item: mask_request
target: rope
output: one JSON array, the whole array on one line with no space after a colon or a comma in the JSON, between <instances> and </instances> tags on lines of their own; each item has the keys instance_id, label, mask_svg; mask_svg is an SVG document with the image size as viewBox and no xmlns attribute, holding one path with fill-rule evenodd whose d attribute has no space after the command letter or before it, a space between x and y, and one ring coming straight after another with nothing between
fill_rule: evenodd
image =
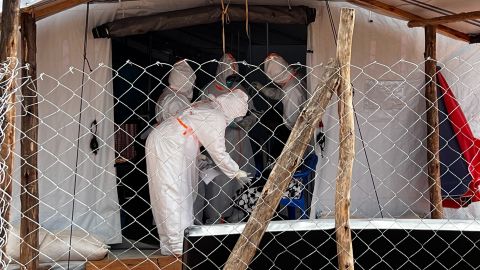
<instances>
[{"instance_id":1,"label":"rope","mask_svg":"<svg viewBox=\"0 0 480 270\"><path fill-rule=\"evenodd\" d=\"M89 9L90 1L87 4L85 24L84 39L83 65L82 70L82 84L80 96L80 105L77 136L76 156L75 163L74 181L73 190L72 210L71 215L71 219L69 241L68 259L67 265L67 269L70 269L71 252L72 246L73 225L75 205L75 200L77 180L78 165L79 153L79 148L81 128L82 117L83 97L84 90L85 72L86 63L87 64L91 72L92 70L86 56L87 54L87 45L88 31L89 13Z\"/></svg>"},{"instance_id":2,"label":"rope","mask_svg":"<svg viewBox=\"0 0 480 270\"><path fill-rule=\"evenodd\" d=\"M381 217L384 218L383 213L379 199L377 189L374 180L373 175L368 157L368 154L367 154L365 145L362 132L359 124L358 117L358 116L356 112L355 105L352 101L353 113L354 111L355 120L359 133L361 140L362 146L365 156L368 168L368 169L374 190L377 202L380 212ZM334 38L335 45L337 45L337 36L338 36L331 11L329 4L329 1L327 0L326 3L327 10L332 31ZM352 82L351 85L354 94L354 87Z\"/></svg>"},{"instance_id":3,"label":"rope","mask_svg":"<svg viewBox=\"0 0 480 270\"><path fill-rule=\"evenodd\" d=\"M249 22L249 15L248 4L248 0L245 0L245 4L246 18L245 30L246 30L247 37L250 38L249 33L248 20Z\"/></svg>"},{"instance_id":4,"label":"rope","mask_svg":"<svg viewBox=\"0 0 480 270\"><path fill-rule=\"evenodd\" d=\"M221 16L222 24L222 45L223 53L224 55L226 51L225 46L225 20L227 16L227 22L228 20L228 8L229 4L228 3L226 7L223 0L221 0L222 12Z\"/></svg>"}]
</instances>

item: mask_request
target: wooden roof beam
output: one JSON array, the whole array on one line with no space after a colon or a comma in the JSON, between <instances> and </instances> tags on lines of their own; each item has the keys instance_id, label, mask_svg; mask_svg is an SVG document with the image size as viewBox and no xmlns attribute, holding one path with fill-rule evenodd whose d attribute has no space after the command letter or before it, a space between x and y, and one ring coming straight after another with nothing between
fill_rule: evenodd
<instances>
[{"instance_id":1,"label":"wooden roof beam","mask_svg":"<svg viewBox=\"0 0 480 270\"><path fill-rule=\"evenodd\" d=\"M424 18L409 12L388 4L381 2L377 0L348 0L348 2L367 8L371 10L380 12L389 16L398 18L409 21L418 20L418 21L427 20ZM442 25L438 25L437 31L447 36L464 41L470 43L470 36L464 33Z\"/></svg>"},{"instance_id":2,"label":"wooden roof beam","mask_svg":"<svg viewBox=\"0 0 480 270\"><path fill-rule=\"evenodd\" d=\"M412 20L408 22L408 26L411 27L422 27L428 25L436 25L455 22L471 20L476 19L480 19L480 11L475 11L471 12L461 13L458 14L443 16L428 19L418 20Z\"/></svg>"},{"instance_id":3,"label":"wooden roof beam","mask_svg":"<svg viewBox=\"0 0 480 270\"><path fill-rule=\"evenodd\" d=\"M54 1L41 2L21 9L21 11L27 13L31 13L34 17L36 21L40 20L55 14L66 10L74 7L78 5L84 4L89 2L92 0L52 0Z\"/></svg>"}]
</instances>

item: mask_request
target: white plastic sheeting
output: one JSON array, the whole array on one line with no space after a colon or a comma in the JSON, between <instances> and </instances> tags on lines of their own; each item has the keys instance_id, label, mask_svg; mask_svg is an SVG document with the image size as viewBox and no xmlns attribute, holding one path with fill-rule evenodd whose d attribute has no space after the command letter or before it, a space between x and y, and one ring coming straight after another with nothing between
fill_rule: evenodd
<instances>
[{"instance_id":1,"label":"white plastic sheeting","mask_svg":"<svg viewBox=\"0 0 480 270\"><path fill-rule=\"evenodd\" d=\"M76 162L82 77L84 29L86 14L86 4L39 21L37 27L37 75L42 78L38 81L39 103L39 151L38 155L40 210L40 225L48 231L63 231L71 225L72 205L76 164L78 164L77 170L74 218L73 217L74 230L83 230L96 236L105 243L117 243L121 241L121 232L114 163L115 158L114 153L113 92L111 80L112 70L99 66L100 62L111 66L111 42L106 39L93 39L90 29L99 24L114 19L116 4L90 6L87 52L87 57L94 72L90 74L91 80L86 77L83 89L83 100L78 160ZM18 224L20 219L19 183L20 175L20 158L16 155L16 181L13 192L12 223ZM89 129L93 119L99 124L97 134L100 148L97 155L93 154L89 146L91 135ZM88 65L85 72L90 73ZM20 124L19 116L16 123ZM19 154L20 147L16 147Z\"/></svg>"},{"instance_id":2,"label":"white plastic sheeting","mask_svg":"<svg viewBox=\"0 0 480 270\"><path fill-rule=\"evenodd\" d=\"M355 89L354 103L373 177L372 182L358 130L356 125L356 157L353 170L351 211L352 217L429 217L429 195L426 191L427 187L425 138L426 134L425 111L425 101L422 87L424 80L423 68L424 36L423 29L409 29L404 21L372 13L367 10L341 3L331 3L333 19L338 30L340 8L345 6L357 8L352 53L352 82ZM446 64L446 69L442 71L455 94L476 136L480 136L480 122L478 105L480 96L478 69L480 57L480 47L437 35L437 57L441 63ZM319 160L312 205L312 217L331 217L334 213L335 182L338 160L338 119L336 98L334 96L323 120L327 137L325 157ZM326 7L319 3L316 22L309 27L309 47L315 52L307 57L311 65L328 62L328 58L335 56L335 45ZM480 218L478 203L474 203L466 209L459 210L447 209L445 218ZM386 98L382 103L371 99L380 94ZM316 84L316 78L309 78L310 92ZM402 87L397 88L388 87L402 83ZM318 67L317 74L322 74L322 69Z\"/></svg>"}]
</instances>

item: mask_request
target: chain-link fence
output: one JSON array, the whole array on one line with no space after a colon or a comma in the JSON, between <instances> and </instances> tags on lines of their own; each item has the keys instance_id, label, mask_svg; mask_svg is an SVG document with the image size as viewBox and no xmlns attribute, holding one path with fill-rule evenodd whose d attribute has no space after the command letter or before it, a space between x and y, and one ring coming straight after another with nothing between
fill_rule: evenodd
<instances>
[{"instance_id":1,"label":"chain-link fence","mask_svg":"<svg viewBox=\"0 0 480 270\"><path fill-rule=\"evenodd\" d=\"M41 265L57 269L189 269L221 269L244 226L301 110L310 98L315 87L323 81L324 64L312 67L299 64L288 64L280 56L272 55L259 66L227 59L202 63L186 60L174 64L158 63L144 67L129 61L115 68L102 64L84 69L71 68L61 75L39 74L38 78L29 78L28 85L36 84L38 115L38 169L39 247L34 247ZM478 221L479 148L478 87L468 82L476 82L478 66L456 59L448 63L440 63L437 74L440 146L440 164L444 220L432 220L427 168L427 131L424 63L398 62L389 66L375 62L363 67L351 66L355 116L355 157L351 195L351 223L355 262L359 269L422 269L479 268L475 256L480 250L480 225ZM251 269L331 269L337 266L334 224L335 183L338 161L338 98L334 96L312 138L299 168L292 173L292 179L251 265ZM19 198L22 193L20 168L27 158L20 154L20 120L23 116L20 72L28 67L17 67L13 72L4 64L0 78L10 71L18 86L7 92L9 82L2 81L1 119L5 120L7 108L16 106L14 167L10 170L2 163L2 181L12 176L12 195L2 189L2 231L0 240L3 268L20 269L20 221L22 217ZM9 105L9 97L13 92L17 95L15 103ZM9 216L4 216L7 205L11 207ZM7 127L2 125L2 141Z\"/></svg>"}]
</instances>

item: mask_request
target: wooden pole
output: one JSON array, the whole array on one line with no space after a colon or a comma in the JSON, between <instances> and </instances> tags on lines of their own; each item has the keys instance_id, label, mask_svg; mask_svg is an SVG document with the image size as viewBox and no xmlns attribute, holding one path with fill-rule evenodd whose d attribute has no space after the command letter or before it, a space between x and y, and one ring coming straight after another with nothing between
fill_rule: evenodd
<instances>
[{"instance_id":1,"label":"wooden pole","mask_svg":"<svg viewBox=\"0 0 480 270\"><path fill-rule=\"evenodd\" d=\"M261 195L245 227L229 257L224 267L225 270L236 270L247 269L257 249L265 231L290 181L294 171L301 163L304 152L313 134L315 128L322 117L333 93L340 87L341 81L340 75L338 72L338 67L351 64L338 61L348 59L345 57L341 57L330 64L324 76L323 84L319 84L315 90L313 96L300 114L287 142L264 187ZM342 43L350 39L343 36L352 34L344 32L347 28L353 30L353 20L350 20L351 27L341 26L339 34L342 38L339 39L340 43L337 48L337 51L341 48L350 50L351 44ZM346 16L352 19L351 14L354 11L350 9L342 9L342 18ZM344 23L348 20L340 20Z\"/></svg>"},{"instance_id":2,"label":"wooden pole","mask_svg":"<svg viewBox=\"0 0 480 270\"><path fill-rule=\"evenodd\" d=\"M443 218L443 210L441 192L440 172L439 149L439 127L438 108L437 97L436 74L436 26L429 25L425 27L425 52L426 62L425 60L426 86L425 91L427 115L427 151L428 173L428 181L430 192L431 214L431 218L435 219L439 219Z\"/></svg>"},{"instance_id":3,"label":"wooden pole","mask_svg":"<svg viewBox=\"0 0 480 270\"><path fill-rule=\"evenodd\" d=\"M408 27L412 28L413 27L423 27L427 25L436 25L449 23L463 21L471 20L480 19L480 11L474 11L470 12L462 13L450 15L426 19L418 20L412 20L408 22Z\"/></svg>"},{"instance_id":4,"label":"wooden pole","mask_svg":"<svg viewBox=\"0 0 480 270\"><path fill-rule=\"evenodd\" d=\"M339 126L340 124L339 139L339 162L336 181L335 210L335 221L338 263L339 269L343 270L347 269L354 270L354 264L351 232L349 223L350 207L350 192L354 158L355 158L355 136L354 125L353 102L353 95L350 82L350 70L351 48L353 33L355 15L354 10L342 10L342 14L340 20L338 40L337 58L341 64L340 75L342 79L338 92L339 99L338 104Z\"/></svg>"},{"instance_id":5,"label":"wooden pole","mask_svg":"<svg viewBox=\"0 0 480 270\"><path fill-rule=\"evenodd\" d=\"M360 6L365 7L375 12L383 13L389 16L409 21L414 20L425 20L425 18L421 17L410 12L400 8L401 6L397 5L387 4L386 1L372 0L346 0L349 2ZM452 38L458 39L466 42L470 42L470 38L469 34L461 32L452 28L448 27L444 25L438 25L437 29L439 33L441 33Z\"/></svg>"},{"instance_id":6,"label":"wooden pole","mask_svg":"<svg viewBox=\"0 0 480 270\"><path fill-rule=\"evenodd\" d=\"M21 186L22 188L20 197L21 201L21 213L22 211L20 230L20 235L23 240L20 247L20 261L26 269L34 270L38 268L39 259L38 255L39 241L39 212L38 189L37 155L38 143L38 102L36 89L36 25L35 18L30 14L23 13L21 17L22 47L22 66L29 65L28 69L22 69L22 75L23 81L22 92L23 99L22 101L21 136L20 140L21 150Z\"/></svg>"},{"instance_id":7,"label":"wooden pole","mask_svg":"<svg viewBox=\"0 0 480 270\"><path fill-rule=\"evenodd\" d=\"M0 111L0 114L5 115L1 125L3 133L1 148L1 158L5 165L3 175L3 179L0 179L0 209L3 226L0 230L0 238L6 239L6 235L9 227L9 213L12 190L11 180L13 168L15 141L15 109L14 105L15 97L14 88L15 90L15 84L12 76L17 62L15 58L17 57L17 39L19 20L19 4L20 0L11 0L9 1L3 1L0 45L0 63L6 63L8 57L12 57L8 63L8 70L0 83L0 96L4 96L8 95L9 99L4 101L8 103L3 107L5 111Z\"/></svg>"}]
</instances>

